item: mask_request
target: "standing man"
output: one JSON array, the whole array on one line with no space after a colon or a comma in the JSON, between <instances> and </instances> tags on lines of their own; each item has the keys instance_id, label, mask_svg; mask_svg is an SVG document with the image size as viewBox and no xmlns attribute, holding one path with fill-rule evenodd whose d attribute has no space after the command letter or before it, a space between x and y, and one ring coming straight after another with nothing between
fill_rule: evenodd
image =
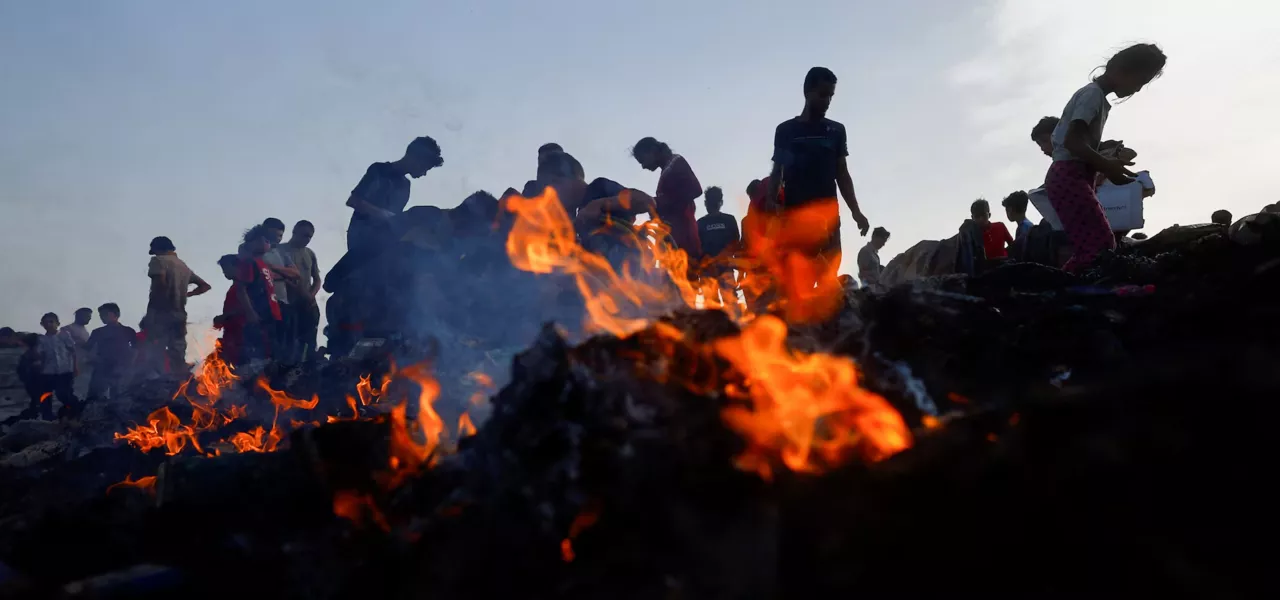
<instances>
[{"instance_id":1,"label":"standing man","mask_svg":"<svg viewBox=\"0 0 1280 600\"><path fill-rule=\"evenodd\" d=\"M76 310L73 323L63 327L62 331L69 333L79 347L83 347L88 341L91 335L86 326L92 321L93 313L92 309L86 307Z\"/></svg>"},{"instance_id":2,"label":"standing man","mask_svg":"<svg viewBox=\"0 0 1280 600\"><path fill-rule=\"evenodd\" d=\"M633 147L633 156L642 168L651 171L662 169L654 197L658 217L670 228L670 235L677 247L685 251L689 259L689 264L694 264L701 255L701 246L698 236L695 200L702 195L701 185L687 161L681 156L673 153L667 144L658 141L652 137L644 137Z\"/></svg>"},{"instance_id":3,"label":"standing man","mask_svg":"<svg viewBox=\"0 0 1280 600\"><path fill-rule=\"evenodd\" d=\"M878 253L888 241L890 234L884 227L876 227L873 231L870 241L860 250L857 257L858 271L858 277L863 287L875 291L880 290L880 283L879 278L883 270Z\"/></svg>"},{"instance_id":4,"label":"standing man","mask_svg":"<svg viewBox=\"0 0 1280 600\"><path fill-rule=\"evenodd\" d=\"M270 250L261 258L272 270L274 291L282 318L272 336L273 355L278 361L288 364L294 359L297 306L293 301L301 300L292 296L289 283L298 281L300 274L290 255L281 245L285 229L284 223L278 218L268 218L262 224L268 234Z\"/></svg>"},{"instance_id":5,"label":"standing man","mask_svg":"<svg viewBox=\"0 0 1280 600\"><path fill-rule=\"evenodd\" d=\"M61 331L67 333L76 343L77 362L79 369L75 379L74 385L77 396L85 399L91 380L91 363L89 355L85 350L90 337L90 333L86 326L91 322L93 315L92 309L86 307L76 310L74 317L74 322L62 327Z\"/></svg>"},{"instance_id":6,"label":"standing man","mask_svg":"<svg viewBox=\"0 0 1280 600\"><path fill-rule=\"evenodd\" d=\"M813 67L806 75L803 86L805 104L801 115L777 125L774 138L773 163L764 205L765 213L771 213L771 223L764 227L773 246L770 269L782 283L789 319L804 321L824 319L836 310L842 296L836 275L841 261L839 208L836 198L837 189L843 198L861 234L865 236L871 226L860 210L847 164L847 134L843 125L826 117L837 83L836 75L825 67ZM785 204L779 199L781 188L786 189Z\"/></svg>"},{"instance_id":7,"label":"standing man","mask_svg":"<svg viewBox=\"0 0 1280 600\"><path fill-rule=\"evenodd\" d=\"M741 239L737 220L731 215L722 212L723 194L721 188L713 186L706 189L704 196L704 205L708 214L697 220L698 231L704 263L702 277L718 281L718 298L707 297L709 286L704 286L704 298L709 301L716 300L725 305L736 304L736 285L734 275L733 259Z\"/></svg>"},{"instance_id":8,"label":"standing man","mask_svg":"<svg viewBox=\"0 0 1280 600\"><path fill-rule=\"evenodd\" d=\"M404 157L393 162L375 163L369 167L362 179L351 193L346 205L354 210L347 234L348 251L376 242L391 231L390 221L405 210L410 194L410 177L416 179L424 176L430 170L441 166L443 162L440 147L432 138L423 136L413 140L407 148Z\"/></svg>"},{"instance_id":9,"label":"standing man","mask_svg":"<svg viewBox=\"0 0 1280 600\"><path fill-rule=\"evenodd\" d=\"M166 359L165 371L178 370L185 371L186 335L187 314L185 308L188 298L206 293L211 289L210 285L193 272L176 254L176 249L171 240L163 235L151 240L149 253L152 257L149 263L148 272L151 282L144 332L147 344L159 351L151 354L162 354Z\"/></svg>"},{"instance_id":10,"label":"standing man","mask_svg":"<svg viewBox=\"0 0 1280 600\"><path fill-rule=\"evenodd\" d=\"M299 358L304 358L308 355L313 355L317 347L319 311L316 297L322 286L322 278L315 253L308 246L315 233L314 225L308 221L302 220L295 224L290 240L285 244L284 249L297 269L299 277L290 283L289 296L294 303L296 340L299 347Z\"/></svg>"}]
</instances>

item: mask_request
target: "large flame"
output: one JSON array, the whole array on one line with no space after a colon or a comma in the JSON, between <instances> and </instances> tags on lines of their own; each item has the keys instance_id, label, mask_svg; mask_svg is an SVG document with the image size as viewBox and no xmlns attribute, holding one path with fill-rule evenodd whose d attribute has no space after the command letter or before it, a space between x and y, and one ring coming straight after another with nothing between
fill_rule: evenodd
<instances>
[{"instance_id":1,"label":"large flame","mask_svg":"<svg viewBox=\"0 0 1280 600\"><path fill-rule=\"evenodd\" d=\"M808 354L790 351L785 344L787 329L782 320L767 316L755 320L737 336L715 341L715 350L747 378L749 405L727 408L723 414L727 423L747 440L748 448L739 459L739 466L758 472L766 478L771 476L770 459L777 454L788 468L798 472L813 472L838 462L848 453L855 452L868 460L880 460L911 446L911 435L902 417L884 398L857 385L857 368L850 359L824 354Z\"/></svg>"},{"instance_id":2,"label":"large flame","mask_svg":"<svg viewBox=\"0 0 1280 600\"><path fill-rule=\"evenodd\" d=\"M840 309L844 297L837 274L842 255L838 245L839 225L839 205L834 197L773 213L761 211L743 225L751 260L755 268L751 270L751 295L776 294L776 304L788 323L808 323L825 321Z\"/></svg>"},{"instance_id":3,"label":"large flame","mask_svg":"<svg viewBox=\"0 0 1280 600\"><path fill-rule=\"evenodd\" d=\"M176 455L189 444L198 452L203 452L196 437L198 432L190 426L182 425L180 419L170 411L168 407L161 407L147 416L148 425L138 425L127 430L125 434L115 433L113 439L124 440L145 452L164 447L168 455Z\"/></svg>"}]
</instances>

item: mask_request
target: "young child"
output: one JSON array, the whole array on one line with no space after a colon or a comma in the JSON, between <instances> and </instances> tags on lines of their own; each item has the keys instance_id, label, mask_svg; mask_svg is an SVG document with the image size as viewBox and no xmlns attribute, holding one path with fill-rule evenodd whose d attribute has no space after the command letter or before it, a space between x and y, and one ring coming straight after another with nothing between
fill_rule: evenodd
<instances>
[{"instance_id":1,"label":"young child","mask_svg":"<svg viewBox=\"0 0 1280 600\"><path fill-rule=\"evenodd\" d=\"M86 349L93 361L94 366L89 385L88 400L92 401L109 396L114 400L120 392L124 377L133 360L133 356L138 334L135 330L120 323L120 307L114 303L105 303L98 308L98 315L104 326L93 331L86 345Z\"/></svg>"},{"instance_id":2,"label":"young child","mask_svg":"<svg viewBox=\"0 0 1280 600\"><path fill-rule=\"evenodd\" d=\"M242 361L273 357L271 341L274 337L282 317L280 309L274 294L274 284L270 267L263 261L263 257L271 247L270 234L265 227L259 225L246 232L239 256L239 266L236 271L236 281L244 291L247 297L249 309L245 311L244 344L241 356Z\"/></svg>"},{"instance_id":3,"label":"young child","mask_svg":"<svg viewBox=\"0 0 1280 600\"><path fill-rule=\"evenodd\" d=\"M1109 60L1102 75L1076 92L1065 106L1062 116L1052 135L1052 164L1046 176L1045 189L1050 203L1059 217L1073 253L1063 269L1075 271L1090 264L1104 251L1114 249L1116 244L1110 225L1096 196L1095 175L1100 172L1116 185L1124 185L1133 181L1134 174L1127 169L1127 161L1119 158L1108 159L1098 153L1103 131L1111 107L1105 97L1112 92L1122 99L1131 96L1160 74L1166 63L1166 55L1154 44L1137 44L1121 51Z\"/></svg>"},{"instance_id":4,"label":"young child","mask_svg":"<svg viewBox=\"0 0 1280 600\"><path fill-rule=\"evenodd\" d=\"M41 382L40 397L49 392L54 394L39 404L44 419L52 420L54 416L52 408L52 403L55 396L63 405L61 412L74 414L79 408L79 401L74 392L73 386L78 367L76 356L76 344L70 333L59 330L59 317L54 313L45 313L40 322L46 333L40 337L38 344L41 369Z\"/></svg>"},{"instance_id":5,"label":"young child","mask_svg":"<svg viewBox=\"0 0 1280 600\"><path fill-rule=\"evenodd\" d=\"M1027 237L1034 225L1026 216L1029 200L1028 194L1024 191L1019 190L1010 194L1002 201L1002 205L1005 209L1006 217L1008 221L1015 224L1015 229L1013 250L1012 255L1019 260L1025 260Z\"/></svg>"},{"instance_id":6,"label":"young child","mask_svg":"<svg viewBox=\"0 0 1280 600\"><path fill-rule=\"evenodd\" d=\"M222 314L215 317L213 323L214 327L222 330L220 349L222 359L233 366L243 364L245 356L245 331L248 313L253 310L244 284L239 281L242 266L240 257L233 254L223 255L217 262L227 280L232 282L225 296Z\"/></svg>"},{"instance_id":7,"label":"young child","mask_svg":"<svg viewBox=\"0 0 1280 600\"><path fill-rule=\"evenodd\" d=\"M989 203L985 200L981 199L974 202L971 206L971 217L982 227L983 247L985 255L988 260L1000 260L1008 258L1008 248L1013 244L1014 240L1003 223L999 222L992 222Z\"/></svg>"}]
</instances>

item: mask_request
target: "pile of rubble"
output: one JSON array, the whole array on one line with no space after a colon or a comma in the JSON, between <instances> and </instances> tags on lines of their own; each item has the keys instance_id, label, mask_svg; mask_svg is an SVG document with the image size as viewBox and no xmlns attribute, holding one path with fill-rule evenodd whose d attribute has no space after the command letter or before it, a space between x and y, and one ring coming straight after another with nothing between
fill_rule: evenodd
<instances>
[{"instance_id":1,"label":"pile of rubble","mask_svg":"<svg viewBox=\"0 0 1280 600\"><path fill-rule=\"evenodd\" d=\"M0 470L0 586L38 598L58 589L67 595L339 597L774 598L813 594L930 595L976 593L1026 596L1137 593L1242 596L1264 584L1243 542L1262 513L1259 476L1271 400L1280 392L1280 348L1273 323L1280 322L1280 237L1235 244L1219 230L1108 256L1082 278L1034 265L1008 265L975 278L948 276L916 280L879 295L851 292L844 312L822 326L791 329L787 341L798 352L857 361L861 386L887 400L910 428L908 448L884 457L864 447L876 437L868 431L825 461L796 461L786 453L745 463L756 440L733 415L767 374L744 368L724 346L750 334L718 311L682 311L624 338L601 334L576 344L549 325L513 360L479 430L386 484L387 464L396 465L397 419L382 413L297 428L276 452L166 457L110 442L64 425L20 423L0 433L5 459L55 444ZM339 408L361 374L384 368L366 361L273 375L298 397L319 394L318 412ZM448 382L467 378L445 362L457 346L446 340L432 357L445 399L473 392ZM132 402L152 408L174 396L169 390L136 390ZM154 487L107 487L114 482L155 473ZM816 439L840 425L841 414L816 418Z\"/></svg>"}]
</instances>

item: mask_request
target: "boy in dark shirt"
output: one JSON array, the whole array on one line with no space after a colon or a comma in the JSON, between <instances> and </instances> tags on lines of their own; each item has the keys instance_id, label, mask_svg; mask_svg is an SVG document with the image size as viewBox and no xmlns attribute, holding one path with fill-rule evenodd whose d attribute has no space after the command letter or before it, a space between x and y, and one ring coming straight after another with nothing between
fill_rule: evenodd
<instances>
[{"instance_id":1,"label":"boy in dark shirt","mask_svg":"<svg viewBox=\"0 0 1280 600\"><path fill-rule=\"evenodd\" d=\"M119 323L120 309L116 303L105 303L98 308L98 315L104 326L93 331L86 345L87 352L92 356L94 368L91 376L88 393L88 400L101 399L109 395L113 401L120 392L128 365L132 363L134 347L137 339L137 332L131 328Z\"/></svg>"},{"instance_id":2,"label":"boy in dark shirt","mask_svg":"<svg viewBox=\"0 0 1280 600\"><path fill-rule=\"evenodd\" d=\"M772 171L763 208L770 223L762 225L772 249L769 256L761 257L782 284L788 320L807 321L824 319L836 310L842 295L836 275L841 259L837 189L844 200L864 237L871 226L858 205L847 163L847 135L843 125L825 117L838 83L834 72L822 67L814 67L807 73L804 84L805 105L801 115L780 124L775 131ZM783 187L786 191L785 206L778 198Z\"/></svg>"},{"instance_id":3,"label":"boy in dark shirt","mask_svg":"<svg viewBox=\"0 0 1280 600\"><path fill-rule=\"evenodd\" d=\"M382 236L390 232L390 220L404 211L410 197L410 181L406 177L421 178L430 170L442 166L443 162L439 145L431 137L419 137L409 144L404 157L393 162L376 163L370 166L358 184L352 191L346 205L354 210L347 234L348 251L376 241Z\"/></svg>"},{"instance_id":4,"label":"boy in dark shirt","mask_svg":"<svg viewBox=\"0 0 1280 600\"><path fill-rule=\"evenodd\" d=\"M718 281L718 298L708 297L709 286L704 286L704 298L710 301L718 301L724 304L736 304L734 273L732 261L741 240L737 221L733 216L721 211L723 204L723 191L718 187L712 186L704 192L704 204L708 214L697 220L698 229L704 263L702 277ZM714 290L710 290L711 295L716 295Z\"/></svg>"}]
</instances>

